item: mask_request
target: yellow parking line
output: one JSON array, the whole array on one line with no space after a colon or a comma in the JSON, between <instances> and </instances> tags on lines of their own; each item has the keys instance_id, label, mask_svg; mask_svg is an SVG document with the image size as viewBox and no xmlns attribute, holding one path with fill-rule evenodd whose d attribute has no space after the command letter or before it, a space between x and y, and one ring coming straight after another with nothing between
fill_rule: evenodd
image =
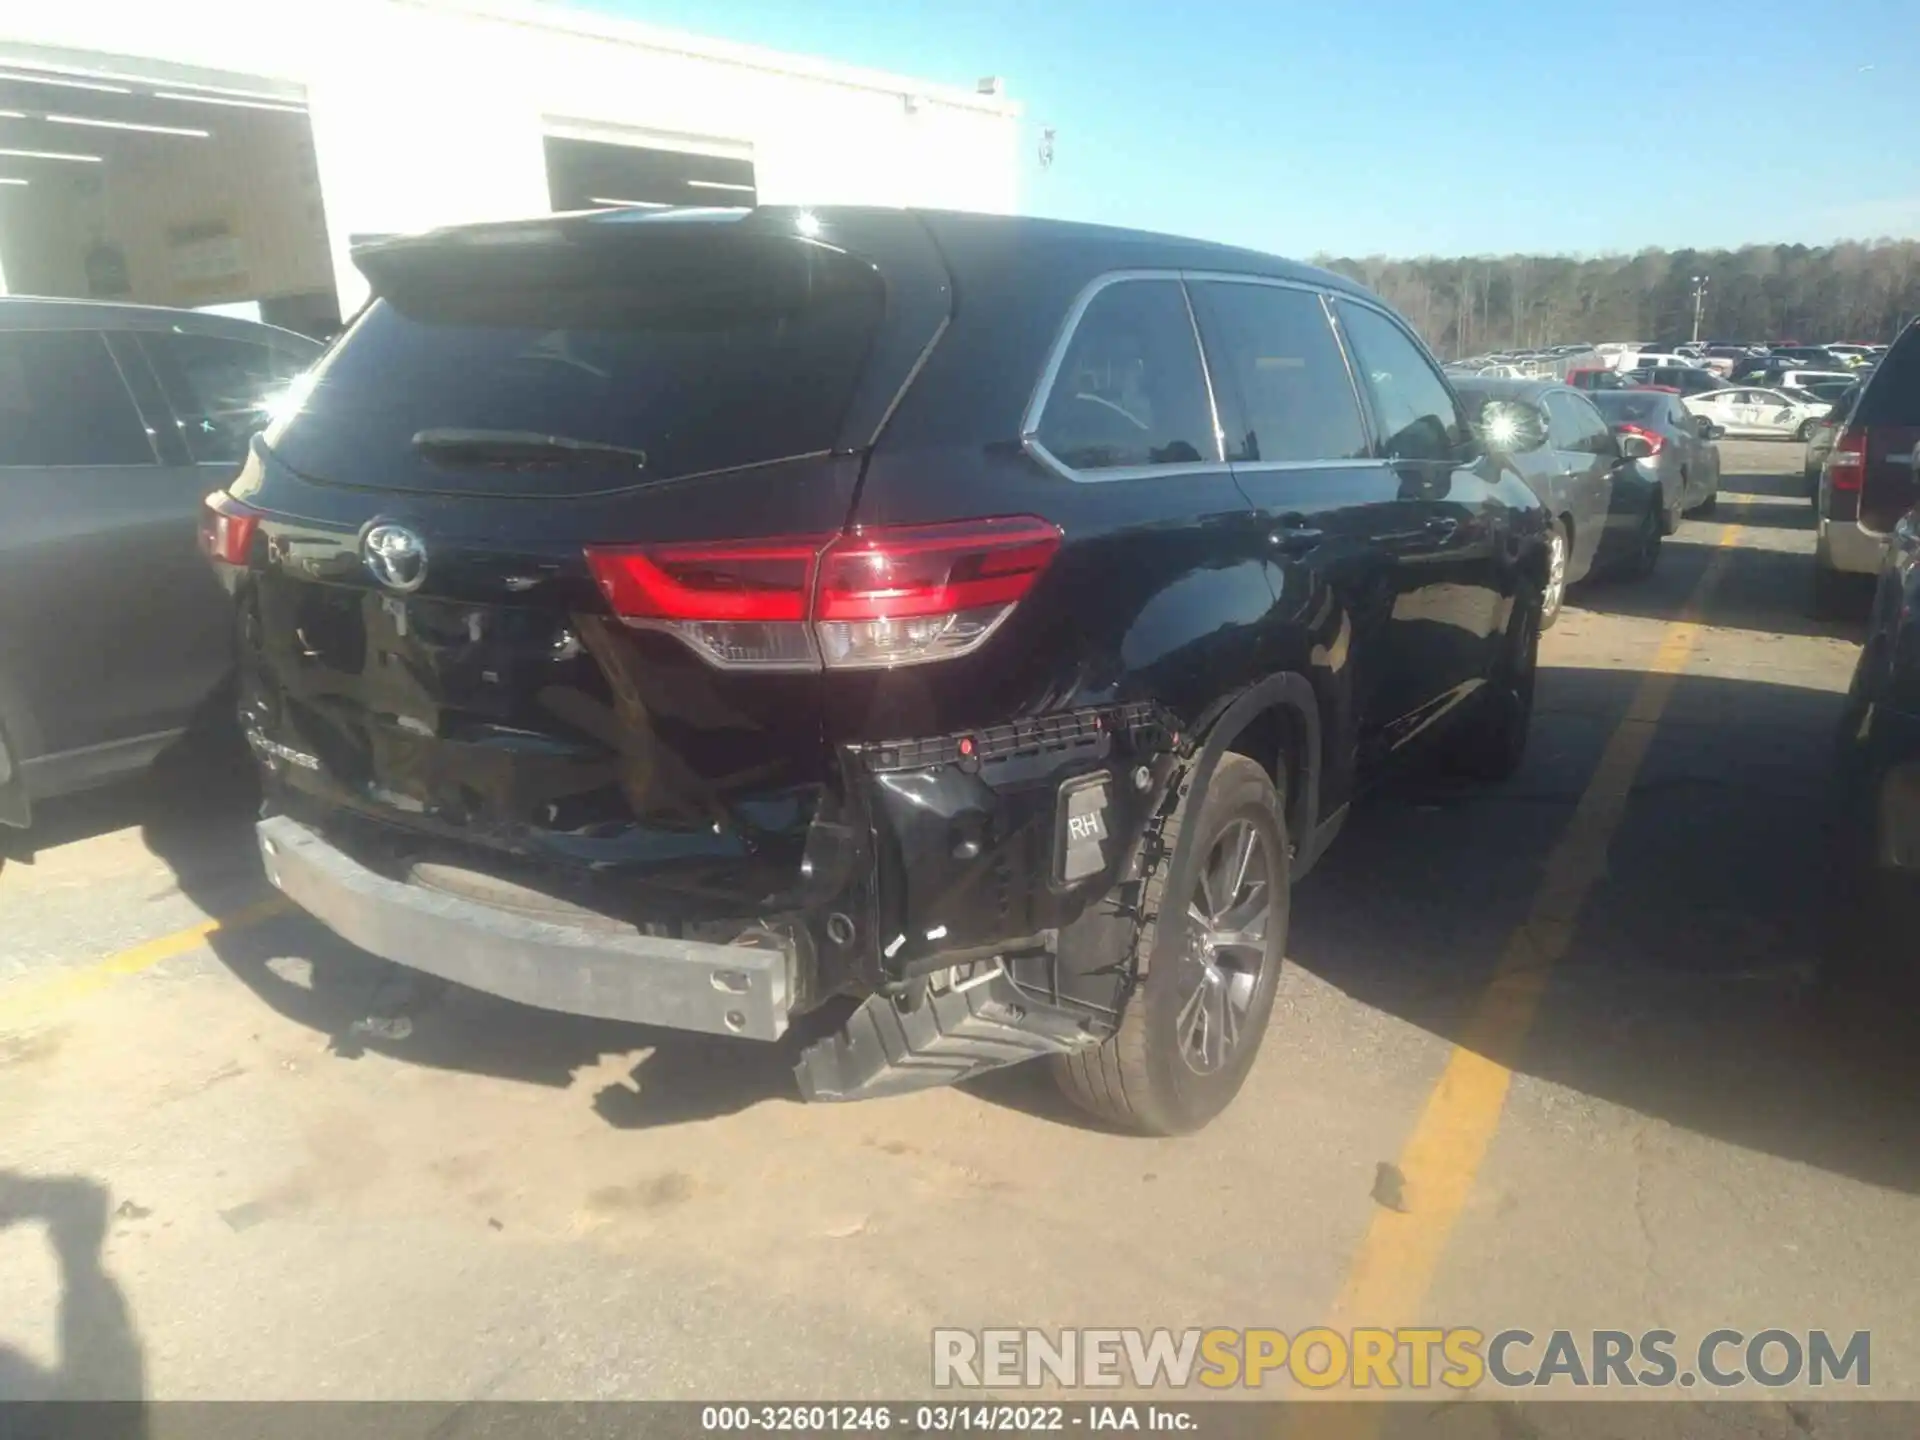
<instances>
[{"instance_id":1,"label":"yellow parking line","mask_svg":"<svg viewBox=\"0 0 1920 1440\"><path fill-rule=\"evenodd\" d=\"M172 958L191 952L215 933L240 929L289 910L288 903L276 895L223 918L209 918L195 925L149 941L75 969L67 970L44 981L30 982L0 994L0 1029L15 1028L98 992L119 979L139 973Z\"/></svg>"},{"instance_id":2,"label":"yellow parking line","mask_svg":"<svg viewBox=\"0 0 1920 1440\"><path fill-rule=\"evenodd\" d=\"M1660 646L1549 859L1527 918L1510 939L1487 987L1398 1159L1406 1182L1407 1211L1376 1209L1335 1304L1335 1317L1345 1325L1415 1325L1439 1261L1500 1120L1518 1054L1532 1025L1551 970L1569 949L1580 909L1605 870L1607 852L1660 719L1702 630L1699 613L1722 577L1741 526L1724 527L1714 552L1679 618L1668 626Z\"/></svg>"}]
</instances>

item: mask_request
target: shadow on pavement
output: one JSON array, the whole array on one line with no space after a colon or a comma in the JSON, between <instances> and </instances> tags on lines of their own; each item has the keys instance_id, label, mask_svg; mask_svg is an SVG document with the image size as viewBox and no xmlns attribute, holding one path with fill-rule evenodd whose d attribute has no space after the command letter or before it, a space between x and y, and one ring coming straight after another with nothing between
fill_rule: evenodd
<instances>
[{"instance_id":1,"label":"shadow on pavement","mask_svg":"<svg viewBox=\"0 0 1920 1440\"><path fill-rule=\"evenodd\" d=\"M1724 573L1699 614L1707 625L1758 632L1859 641L1871 591L1870 577L1861 577L1858 605L1836 619L1814 614L1813 571L1804 535L1793 535L1791 548L1764 548L1744 543L1722 548L1717 545L1718 531L1692 526L1666 541L1657 570L1644 580L1597 579L1569 590L1568 605L1594 613L1672 621L1680 612L1713 556L1723 556ZM1735 524L1764 534L1764 527L1740 514L1742 507L1723 502L1713 523Z\"/></svg>"},{"instance_id":2,"label":"shadow on pavement","mask_svg":"<svg viewBox=\"0 0 1920 1440\"><path fill-rule=\"evenodd\" d=\"M577 1070L641 1051L627 1080L607 1084L594 1098L594 1109L612 1126L627 1128L670 1125L730 1114L770 1098L799 1099L791 1073L795 1049L553 1013L516 1005L405 970L344 942L321 925L290 909L251 923L216 930L206 940L215 957L261 1001L287 1019L327 1037L329 1053L346 1063L373 1052L407 1063L563 1089L573 1083ZM222 750L181 748L162 757L150 778L117 794L85 798L104 829L140 822L147 847L172 868L182 891L209 915L229 915L272 896L252 835L259 794L251 759Z\"/></svg>"},{"instance_id":3,"label":"shadow on pavement","mask_svg":"<svg viewBox=\"0 0 1920 1440\"><path fill-rule=\"evenodd\" d=\"M0 1169L0 1230L17 1225L43 1224L56 1258L60 1279L57 1325L59 1360L53 1368L41 1366L0 1339L0 1402L143 1401L146 1393L144 1359L124 1294L103 1266L102 1251L110 1219L108 1190L91 1180L73 1176L34 1176ZM135 1438L148 1433L144 1405L137 1402L91 1410L96 1435ZM32 1411L23 1412L31 1425Z\"/></svg>"},{"instance_id":4,"label":"shadow on pavement","mask_svg":"<svg viewBox=\"0 0 1920 1440\"><path fill-rule=\"evenodd\" d=\"M1920 1027L1911 1015L1854 995L1830 1006L1813 985L1825 933L1827 767L1840 696L1791 686L1683 676L1635 783L1602 878L1587 897L1571 949L1554 969L1534 1025L1515 1053L1493 1056L1515 1070L1714 1138L1901 1191L1920 1193ZM1353 997L1458 1042L1508 937L1524 920L1545 862L1641 678L1634 671L1554 669L1542 671L1533 755L1513 782L1488 790L1436 787L1366 803L1296 899L1290 949L1293 960Z\"/></svg>"}]
</instances>

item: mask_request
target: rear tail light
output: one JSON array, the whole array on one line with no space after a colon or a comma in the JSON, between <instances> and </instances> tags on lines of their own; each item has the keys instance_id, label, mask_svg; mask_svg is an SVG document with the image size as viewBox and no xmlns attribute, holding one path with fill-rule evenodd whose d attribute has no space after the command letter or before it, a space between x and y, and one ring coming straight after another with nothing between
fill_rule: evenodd
<instances>
[{"instance_id":1,"label":"rear tail light","mask_svg":"<svg viewBox=\"0 0 1920 1440\"><path fill-rule=\"evenodd\" d=\"M585 558L615 613L633 625L672 631L714 665L732 669L887 668L965 655L985 643L1046 569L1062 541L1058 527L1033 517L1010 517L919 527L879 527L840 536L785 537L761 541L588 548Z\"/></svg>"},{"instance_id":2,"label":"rear tail light","mask_svg":"<svg viewBox=\"0 0 1920 1440\"><path fill-rule=\"evenodd\" d=\"M259 513L223 492L214 492L203 501L199 531L201 549L215 562L245 567L260 517Z\"/></svg>"},{"instance_id":3,"label":"rear tail light","mask_svg":"<svg viewBox=\"0 0 1920 1440\"><path fill-rule=\"evenodd\" d=\"M1826 463L1827 481L1833 491L1861 491L1865 474L1868 437L1864 429L1847 426L1838 435Z\"/></svg>"},{"instance_id":4,"label":"rear tail light","mask_svg":"<svg viewBox=\"0 0 1920 1440\"><path fill-rule=\"evenodd\" d=\"M1641 438L1649 444L1651 454L1658 455L1666 443L1665 436L1658 432L1636 424L1626 423L1616 426L1616 433L1623 435L1633 435Z\"/></svg>"}]
</instances>

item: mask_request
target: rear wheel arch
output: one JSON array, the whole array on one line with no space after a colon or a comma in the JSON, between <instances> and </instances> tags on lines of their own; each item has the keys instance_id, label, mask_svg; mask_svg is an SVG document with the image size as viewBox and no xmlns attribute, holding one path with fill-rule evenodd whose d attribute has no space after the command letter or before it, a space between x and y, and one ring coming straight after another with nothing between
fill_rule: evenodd
<instances>
[{"instance_id":1,"label":"rear wheel arch","mask_svg":"<svg viewBox=\"0 0 1920 1440\"><path fill-rule=\"evenodd\" d=\"M1205 736L1190 784L1200 790L1209 782L1224 753L1244 755L1262 766L1279 790L1290 840L1299 851L1308 852L1319 819L1318 804L1321 763L1321 725L1318 699L1306 677L1286 672L1267 677L1235 695L1204 728Z\"/></svg>"}]
</instances>

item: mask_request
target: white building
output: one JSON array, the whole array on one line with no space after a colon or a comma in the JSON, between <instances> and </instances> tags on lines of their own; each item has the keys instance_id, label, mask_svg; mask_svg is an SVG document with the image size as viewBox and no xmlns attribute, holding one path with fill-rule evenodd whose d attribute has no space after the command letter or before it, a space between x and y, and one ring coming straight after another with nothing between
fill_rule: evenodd
<instances>
[{"instance_id":1,"label":"white building","mask_svg":"<svg viewBox=\"0 0 1920 1440\"><path fill-rule=\"evenodd\" d=\"M936 84L515 0L22 0L0 14L0 292L121 298L178 306L237 306L299 329L325 330L359 305L365 288L349 260L349 238L618 202L643 204L864 203L1011 212L1018 170L1018 110L991 80L969 88Z\"/></svg>"}]
</instances>

